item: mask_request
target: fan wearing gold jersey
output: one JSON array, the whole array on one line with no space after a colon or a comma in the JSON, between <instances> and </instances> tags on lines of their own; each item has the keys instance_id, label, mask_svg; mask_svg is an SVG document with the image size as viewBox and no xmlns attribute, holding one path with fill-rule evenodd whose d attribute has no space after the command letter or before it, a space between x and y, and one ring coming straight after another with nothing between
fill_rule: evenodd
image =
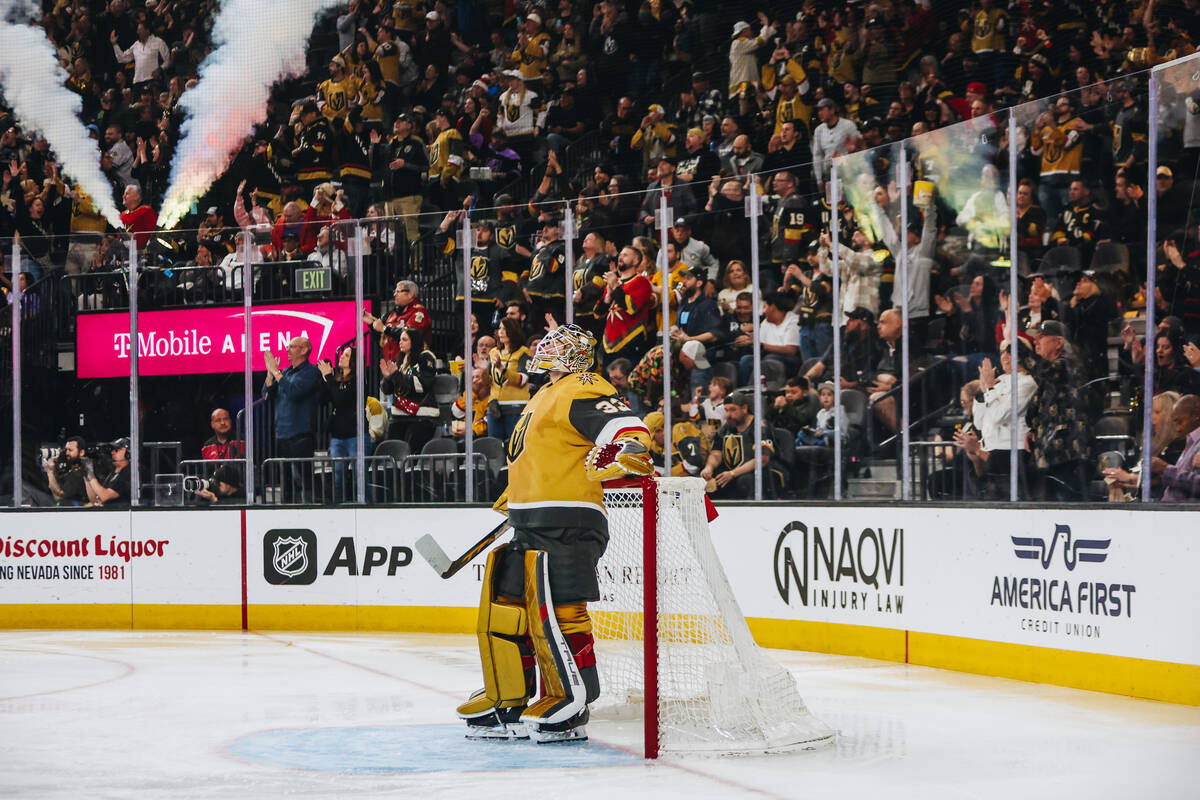
<instances>
[{"instance_id":1,"label":"fan wearing gold jersey","mask_svg":"<svg viewBox=\"0 0 1200 800\"><path fill-rule=\"evenodd\" d=\"M589 705L600 692L588 602L600 599L595 569L609 542L602 481L629 476L654 474L648 430L611 385L592 371L595 337L574 324L554 328L539 342L528 369L549 372L549 381L527 404L508 443L509 486L494 508L508 514L514 533L513 541L490 552L485 566L477 631L485 686L457 708L459 716L467 721L469 739L505 739L532 738L541 743L585 740ZM542 687L541 696L533 700L538 676Z\"/></svg>"}]
</instances>

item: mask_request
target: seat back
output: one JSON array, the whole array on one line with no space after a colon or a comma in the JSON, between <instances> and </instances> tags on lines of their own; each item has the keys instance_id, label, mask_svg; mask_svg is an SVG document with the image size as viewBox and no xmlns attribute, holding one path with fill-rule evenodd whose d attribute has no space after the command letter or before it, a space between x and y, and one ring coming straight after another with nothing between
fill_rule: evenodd
<instances>
[{"instance_id":1,"label":"seat back","mask_svg":"<svg viewBox=\"0 0 1200 800\"><path fill-rule=\"evenodd\" d=\"M406 441L389 439L379 443L375 451L374 455L379 456L391 456L399 467L404 461L411 453L410 445Z\"/></svg>"},{"instance_id":2,"label":"seat back","mask_svg":"<svg viewBox=\"0 0 1200 800\"><path fill-rule=\"evenodd\" d=\"M770 391L781 391L787 376L785 367L783 363L774 359L763 359L761 362L762 373L765 378L765 388Z\"/></svg>"},{"instance_id":3,"label":"seat back","mask_svg":"<svg viewBox=\"0 0 1200 800\"><path fill-rule=\"evenodd\" d=\"M1122 453L1115 451L1106 451L1099 455L1097 461L1097 470L1102 473L1106 469L1113 468L1124 469L1125 459Z\"/></svg>"},{"instance_id":4,"label":"seat back","mask_svg":"<svg viewBox=\"0 0 1200 800\"><path fill-rule=\"evenodd\" d=\"M447 374L434 375L432 391L436 402L441 405L446 405L454 402L457 398L459 394L459 380L458 376Z\"/></svg>"},{"instance_id":5,"label":"seat back","mask_svg":"<svg viewBox=\"0 0 1200 800\"><path fill-rule=\"evenodd\" d=\"M437 455L454 454L458 453L458 447L457 442L454 438L440 437L431 439L424 445L421 451L421 456L432 455Z\"/></svg>"},{"instance_id":6,"label":"seat back","mask_svg":"<svg viewBox=\"0 0 1200 800\"><path fill-rule=\"evenodd\" d=\"M1099 243L1096 247L1091 263L1091 269L1101 272L1128 272L1130 264L1130 255L1128 246L1122 243L1112 241Z\"/></svg>"},{"instance_id":7,"label":"seat back","mask_svg":"<svg viewBox=\"0 0 1200 800\"><path fill-rule=\"evenodd\" d=\"M737 366L730 362L713 362L711 365L711 373L713 377L721 376L727 378L736 389L738 379Z\"/></svg>"},{"instance_id":8,"label":"seat back","mask_svg":"<svg viewBox=\"0 0 1200 800\"><path fill-rule=\"evenodd\" d=\"M484 455L488 462L489 468L493 475L498 474L506 465L505 444L499 438L487 436L474 439L473 444L474 451Z\"/></svg>"},{"instance_id":9,"label":"seat back","mask_svg":"<svg viewBox=\"0 0 1200 800\"><path fill-rule=\"evenodd\" d=\"M1098 436L1123 436L1129 434L1129 423L1127 417L1116 415L1112 415L1103 417L1096 421L1093 427L1093 435Z\"/></svg>"},{"instance_id":10,"label":"seat back","mask_svg":"<svg viewBox=\"0 0 1200 800\"><path fill-rule=\"evenodd\" d=\"M1079 248L1069 245L1058 245L1047 250L1043 256L1041 272L1045 275L1057 274L1064 271L1078 271L1082 269L1082 256Z\"/></svg>"}]
</instances>

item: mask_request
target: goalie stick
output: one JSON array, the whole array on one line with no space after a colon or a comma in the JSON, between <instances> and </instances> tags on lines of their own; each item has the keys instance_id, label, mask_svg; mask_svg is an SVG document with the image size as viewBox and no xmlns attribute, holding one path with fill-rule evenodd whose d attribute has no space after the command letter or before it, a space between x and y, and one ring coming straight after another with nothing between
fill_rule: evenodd
<instances>
[{"instance_id":1,"label":"goalie stick","mask_svg":"<svg viewBox=\"0 0 1200 800\"><path fill-rule=\"evenodd\" d=\"M418 552L443 579L448 579L458 572L509 529L509 521L505 519L457 558L452 560L429 534L421 536L415 543L415 548Z\"/></svg>"}]
</instances>

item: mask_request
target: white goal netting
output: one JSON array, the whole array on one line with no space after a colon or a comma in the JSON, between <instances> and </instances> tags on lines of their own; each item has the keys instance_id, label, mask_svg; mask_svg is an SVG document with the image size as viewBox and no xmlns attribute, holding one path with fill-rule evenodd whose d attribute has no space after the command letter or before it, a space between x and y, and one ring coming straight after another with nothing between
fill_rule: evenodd
<instances>
[{"instance_id":1,"label":"white goal netting","mask_svg":"<svg viewBox=\"0 0 1200 800\"><path fill-rule=\"evenodd\" d=\"M657 667L658 748L663 752L755 753L815 746L833 739L833 730L809 714L791 674L768 656L755 643L711 543L704 502L704 482L696 478L661 478L654 480L658 501L656 535L657 636L654 643ZM647 692L643 650L643 489L639 486L605 490L611 542L599 565L601 602L589 604L594 624L602 695L593 707L599 714L630 712L644 706Z\"/></svg>"}]
</instances>

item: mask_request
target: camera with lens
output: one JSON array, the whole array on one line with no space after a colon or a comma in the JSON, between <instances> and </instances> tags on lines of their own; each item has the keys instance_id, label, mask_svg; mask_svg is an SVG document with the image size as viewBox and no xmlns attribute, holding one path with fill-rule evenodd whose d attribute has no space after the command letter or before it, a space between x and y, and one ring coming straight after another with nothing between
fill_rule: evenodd
<instances>
[{"instance_id":1,"label":"camera with lens","mask_svg":"<svg viewBox=\"0 0 1200 800\"><path fill-rule=\"evenodd\" d=\"M199 476L185 476L183 482L183 487L185 491L193 494L198 494L205 491L213 491L216 482L215 479L198 477Z\"/></svg>"}]
</instances>

